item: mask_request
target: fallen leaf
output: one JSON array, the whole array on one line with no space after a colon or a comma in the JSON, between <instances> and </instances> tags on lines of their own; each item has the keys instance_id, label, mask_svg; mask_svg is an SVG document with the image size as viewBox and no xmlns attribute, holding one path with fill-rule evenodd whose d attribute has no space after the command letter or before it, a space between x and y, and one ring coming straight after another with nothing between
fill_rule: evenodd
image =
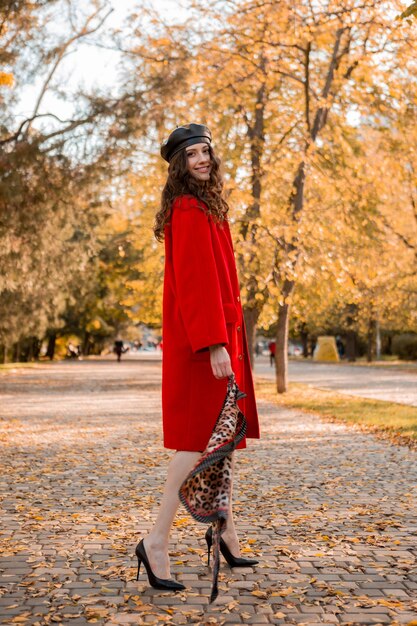
<instances>
[{"instance_id":1,"label":"fallen leaf","mask_svg":"<svg viewBox=\"0 0 417 626\"><path fill-rule=\"evenodd\" d=\"M274 596L285 596L290 594L294 592L294 590L292 587L288 587L281 590L272 594Z\"/></svg>"}]
</instances>

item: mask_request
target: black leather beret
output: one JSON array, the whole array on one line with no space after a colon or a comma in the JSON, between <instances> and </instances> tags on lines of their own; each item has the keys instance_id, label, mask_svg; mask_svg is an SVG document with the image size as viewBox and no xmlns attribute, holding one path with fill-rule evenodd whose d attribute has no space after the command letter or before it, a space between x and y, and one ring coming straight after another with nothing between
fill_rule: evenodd
<instances>
[{"instance_id":1,"label":"black leather beret","mask_svg":"<svg viewBox=\"0 0 417 626\"><path fill-rule=\"evenodd\" d=\"M211 144L211 131L204 125L203 125L193 123L177 127L161 145L161 155L168 163L176 153L187 146L193 145L199 143Z\"/></svg>"}]
</instances>

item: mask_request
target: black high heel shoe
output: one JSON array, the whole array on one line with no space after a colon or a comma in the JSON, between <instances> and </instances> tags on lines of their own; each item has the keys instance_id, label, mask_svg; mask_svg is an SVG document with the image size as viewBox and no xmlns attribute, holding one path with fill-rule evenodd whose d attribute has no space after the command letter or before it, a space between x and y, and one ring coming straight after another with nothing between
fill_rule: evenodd
<instances>
[{"instance_id":1,"label":"black high heel shoe","mask_svg":"<svg viewBox=\"0 0 417 626\"><path fill-rule=\"evenodd\" d=\"M224 540L220 536L220 551L230 567L249 567L255 565L259 563L259 561L254 559L249 559L240 557L236 557L231 553ZM207 543L208 553L208 565L210 565L210 552L213 540L212 537L212 526L209 526L206 532L205 537Z\"/></svg>"},{"instance_id":2,"label":"black high heel shoe","mask_svg":"<svg viewBox=\"0 0 417 626\"><path fill-rule=\"evenodd\" d=\"M150 585L156 589L176 591L185 589L185 586L177 582L172 579L163 579L156 577L151 568L144 546L143 538L136 547L135 551L138 561L137 580L139 580L140 563L143 562L146 569L147 574Z\"/></svg>"}]
</instances>

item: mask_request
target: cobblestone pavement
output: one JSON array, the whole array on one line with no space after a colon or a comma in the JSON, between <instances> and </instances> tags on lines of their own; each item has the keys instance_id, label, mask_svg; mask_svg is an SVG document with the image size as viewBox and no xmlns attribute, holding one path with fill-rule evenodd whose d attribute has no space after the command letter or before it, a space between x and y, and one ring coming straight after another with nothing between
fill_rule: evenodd
<instances>
[{"instance_id":1,"label":"cobblestone pavement","mask_svg":"<svg viewBox=\"0 0 417 626\"><path fill-rule=\"evenodd\" d=\"M238 455L235 509L244 554L259 556L260 564L254 569L230 570L223 561L221 570L220 595L215 604L207 605L212 576L206 565L204 526L192 521L182 509L177 516L170 547L173 576L187 585L186 591L175 594L152 590L142 572L136 583L135 545L154 520L170 453L161 447L160 404L160 362L135 360L118 364L111 361L60 363L0 375L0 433L4 466L0 479L1 507L0 612L2 624L188 624L417 624L417 521L416 498L417 459L414 452L342 424L328 423L318 417L276 408L259 399L263 439L249 442L249 447Z\"/></svg>"},{"instance_id":2,"label":"cobblestone pavement","mask_svg":"<svg viewBox=\"0 0 417 626\"><path fill-rule=\"evenodd\" d=\"M410 366L407 370L398 368L389 367L361 366L350 365L345 362L338 364L320 363L309 361L301 361L289 360L289 381L303 383L319 388L337 391L344 394L417 406L417 369L413 370ZM275 379L275 371L270 365L268 357L262 356L256 358L255 373L269 379Z\"/></svg>"}]
</instances>

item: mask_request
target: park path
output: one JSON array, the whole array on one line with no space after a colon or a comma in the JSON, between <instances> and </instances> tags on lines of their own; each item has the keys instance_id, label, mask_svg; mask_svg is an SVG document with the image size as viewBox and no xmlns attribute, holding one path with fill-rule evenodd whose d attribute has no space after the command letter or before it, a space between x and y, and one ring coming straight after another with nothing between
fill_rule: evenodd
<instances>
[{"instance_id":1,"label":"park path","mask_svg":"<svg viewBox=\"0 0 417 626\"><path fill-rule=\"evenodd\" d=\"M344 362L336 364L289 360L289 382L297 382L328 390L334 390L344 394L417 406L417 368L406 370L402 368L375 366L360 366L350 365ZM255 373L267 379L274 379L276 374L270 365L268 357L262 356L256 358Z\"/></svg>"},{"instance_id":2,"label":"park path","mask_svg":"<svg viewBox=\"0 0 417 626\"><path fill-rule=\"evenodd\" d=\"M235 505L244 554L259 556L260 564L251 570L231 570L222 563L219 597L214 605L207 605L211 579L206 564L202 525L192 521L183 510L178 514L170 548L173 574L187 585L186 591L173 595L151 589L142 573L137 583L134 547L155 516L170 452L161 447L160 404L160 362L128 360L119 364L110 361L59 363L0 374L0 436L2 445L1 500L0 616L2 624L66 625L119 624L415 624L417 619L417 512L416 507L417 463L415 452L343 424L325 422L318 417L274 407L259 399L263 438L239 453Z\"/></svg>"}]
</instances>

